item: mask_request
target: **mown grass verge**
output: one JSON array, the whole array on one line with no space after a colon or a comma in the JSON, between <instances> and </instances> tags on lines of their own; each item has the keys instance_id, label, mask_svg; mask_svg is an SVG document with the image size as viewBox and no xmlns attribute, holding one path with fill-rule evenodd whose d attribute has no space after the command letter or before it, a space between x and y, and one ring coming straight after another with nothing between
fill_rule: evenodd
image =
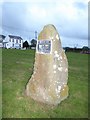
<instances>
[{"instance_id":1,"label":"mown grass verge","mask_svg":"<svg viewBox=\"0 0 90 120\"><path fill-rule=\"evenodd\" d=\"M33 71L33 66L34 62L35 52L34 50L18 50L12 49L6 50L8 49L3 49L2 54L2 81L3 85L2 94L2 117L5 118L84 118L88 117L88 56L85 54L75 53L71 53L73 52L66 53L67 55L69 67L69 76L68 80L69 92L69 97L65 100L60 103L57 107L53 107L40 103L34 101L30 98L26 97L24 93L25 89L25 87Z\"/></svg>"}]
</instances>

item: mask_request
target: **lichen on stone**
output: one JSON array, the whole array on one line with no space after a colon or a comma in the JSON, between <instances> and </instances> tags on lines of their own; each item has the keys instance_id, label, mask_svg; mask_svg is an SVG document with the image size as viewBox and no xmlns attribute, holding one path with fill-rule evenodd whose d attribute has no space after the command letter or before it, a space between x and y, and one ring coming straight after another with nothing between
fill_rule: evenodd
<instances>
[{"instance_id":1,"label":"lichen on stone","mask_svg":"<svg viewBox=\"0 0 90 120\"><path fill-rule=\"evenodd\" d=\"M69 89L67 84L68 76L68 65L67 58L61 44L60 37L54 25L48 24L50 25L46 25L40 33L38 37L38 41L43 41L41 46L39 47L42 47L40 52L38 49L38 43L40 43L41 42L37 42L36 52L35 57L35 61L34 70L31 78L28 83L26 87L26 94L32 98L37 101L42 102L46 104L54 105L58 105L60 102L68 97L68 91ZM51 45L48 44L49 40ZM51 47L50 49L48 48ZM45 48L45 52L44 50Z\"/></svg>"}]
</instances>

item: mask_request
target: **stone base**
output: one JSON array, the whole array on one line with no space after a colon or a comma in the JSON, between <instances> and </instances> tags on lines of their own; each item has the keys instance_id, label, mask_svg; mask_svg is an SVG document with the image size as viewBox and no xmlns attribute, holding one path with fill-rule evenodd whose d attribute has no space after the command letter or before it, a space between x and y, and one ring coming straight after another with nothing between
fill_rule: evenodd
<instances>
[{"instance_id":1,"label":"stone base","mask_svg":"<svg viewBox=\"0 0 90 120\"><path fill-rule=\"evenodd\" d=\"M57 105L62 101L68 97L68 93L69 89L67 85L63 86L59 94L57 95L56 91L53 91L53 89L47 90L46 92L46 90L42 88L41 90L41 88L31 84L32 85L28 85L25 94L26 92L26 95L30 97L35 100L35 101L40 102L51 105ZM39 88L39 92L38 90ZM31 94L30 92L31 90Z\"/></svg>"},{"instance_id":2,"label":"stone base","mask_svg":"<svg viewBox=\"0 0 90 120\"><path fill-rule=\"evenodd\" d=\"M66 86L64 86L60 93L61 98L61 102L62 101L68 97L68 93L69 89L67 84Z\"/></svg>"}]
</instances>

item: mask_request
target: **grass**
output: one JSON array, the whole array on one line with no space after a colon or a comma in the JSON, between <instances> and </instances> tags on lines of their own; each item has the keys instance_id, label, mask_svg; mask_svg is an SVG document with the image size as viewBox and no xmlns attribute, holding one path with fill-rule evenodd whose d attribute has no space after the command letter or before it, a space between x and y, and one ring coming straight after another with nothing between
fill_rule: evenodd
<instances>
[{"instance_id":1,"label":"grass","mask_svg":"<svg viewBox=\"0 0 90 120\"><path fill-rule=\"evenodd\" d=\"M34 62L35 52L34 50L20 50L8 49L10 50L3 49L2 54L2 60L3 58L2 67L2 84L3 82L2 88L3 86L2 93L2 117L5 118L87 118L88 116L88 56L84 54L76 53L70 53L72 52L67 53L67 55L69 66L69 76L68 80L69 92L69 97L65 100L60 103L57 107L53 107L40 103L36 102L30 98L24 95L25 87L33 71L33 66Z\"/></svg>"},{"instance_id":2,"label":"grass","mask_svg":"<svg viewBox=\"0 0 90 120\"><path fill-rule=\"evenodd\" d=\"M2 108L2 49L0 49L0 108ZM0 109L0 118L1 120L2 113L2 109Z\"/></svg>"}]
</instances>

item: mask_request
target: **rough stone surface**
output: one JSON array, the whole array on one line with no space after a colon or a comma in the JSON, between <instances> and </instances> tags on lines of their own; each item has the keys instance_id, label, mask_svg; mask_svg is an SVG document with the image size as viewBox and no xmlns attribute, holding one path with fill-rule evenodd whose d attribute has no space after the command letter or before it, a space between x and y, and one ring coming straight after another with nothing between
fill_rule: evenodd
<instances>
[{"instance_id":1,"label":"rough stone surface","mask_svg":"<svg viewBox=\"0 0 90 120\"><path fill-rule=\"evenodd\" d=\"M27 96L29 96L35 100L41 102L48 104L55 105L59 104L60 102L66 98L67 98L68 94L68 87L67 83L68 79L68 64L66 56L64 51L61 45L61 43L59 35L56 29L53 25L49 24L50 25L46 25L40 33L38 37L38 42L36 51L35 58L34 70L31 78L28 83L26 87L26 92ZM49 51L50 49L50 52L48 52L43 49L44 50L40 49L39 51L38 43L39 45L40 41L46 43L43 41L51 41L51 45L48 50ZM41 46L40 48L42 48ZM46 46L47 48L47 45Z\"/></svg>"}]
</instances>

